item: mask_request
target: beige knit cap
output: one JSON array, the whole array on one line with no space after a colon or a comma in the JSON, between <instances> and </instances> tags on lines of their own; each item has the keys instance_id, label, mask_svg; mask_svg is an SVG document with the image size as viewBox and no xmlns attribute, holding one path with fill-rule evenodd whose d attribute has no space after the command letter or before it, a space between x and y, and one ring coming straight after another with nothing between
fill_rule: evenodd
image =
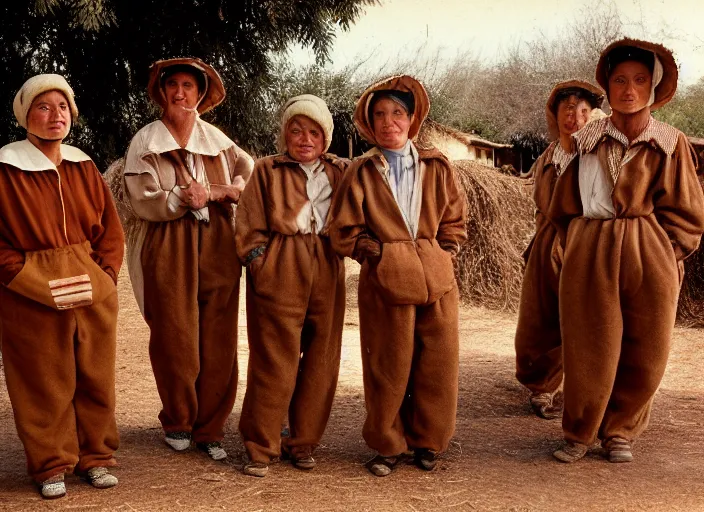
<instances>
[{"instance_id":1,"label":"beige knit cap","mask_svg":"<svg viewBox=\"0 0 704 512\"><path fill-rule=\"evenodd\" d=\"M41 74L32 77L25 82L16 95L13 104L13 108L14 114L20 126L27 129L27 116L32 103L36 97L43 93L54 90L58 90L66 96L70 109L73 123L78 116L78 111L74 97L74 92L63 76L56 74Z\"/></svg>"},{"instance_id":2,"label":"beige knit cap","mask_svg":"<svg viewBox=\"0 0 704 512\"><path fill-rule=\"evenodd\" d=\"M324 133L325 139L325 146L323 152L327 152L331 144L334 125L332 116L324 100L314 95L308 94L303 94L289 99L284 106L281 123L281 130L278 142L279 150L282 154L287 151L285 133L287 127L290 120L297 115L302 115L314 121L320 126Z\"/></svg>"}]
</instances>

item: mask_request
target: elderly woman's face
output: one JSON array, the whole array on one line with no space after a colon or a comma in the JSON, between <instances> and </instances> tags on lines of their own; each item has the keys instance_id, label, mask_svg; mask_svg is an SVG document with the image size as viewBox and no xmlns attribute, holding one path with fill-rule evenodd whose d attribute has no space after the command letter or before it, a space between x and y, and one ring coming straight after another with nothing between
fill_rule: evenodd
<instances>
[{"instance_id":1,"label":"elderly woman's face","mask_svg":"<svg viewBox=\"0 0 704 512\"><path fill-rule=\"evenodd\" d=\"M405 145L409 137L409 133L412 117L408 113L400 104L393 100L388 98L383 98L375 103L372 113L372 126L374 134L379 145L384 148L391 149L400 149Z\"/></svg>"},{"instance_id":2,"label":"elderly woman's face","mask_svg":"<svg viewBox=\"0 0 704 512\"><path fill-rule=\"evenodd\" d=\"M178 72L168 77L164 83L164 90L167 102L167 109L180 108L194 109L197 105L200 93L198 89L198 83L196 77L190 73L184 72Z\"/></svg>"},{"instance_id":3,"label":"elderly woman's face","mask_svg":"<svg viewBox=\"0 0 704 512\"><path fill-rule=\"evenodd\" d=\"M28 132L40 138L48 140L62 140L68 135L71 125L71 112L69 103L63 92L52 90L39 95L34 99L30 107L27 118L27 128Z\"/></svg>"},{"instance_id":4,"label":"elderly woman's face","mask_svg":"<svg viewBox=\"0 0 704 512\"><path fill-rule=\"evenodd\" d=\"M609 93L608 97L611 108L616 111L625 114L632 114L638 112L647 106L651 93L652 79L652 75L649 69L645 64L635 61L625 61L616 66L609 77Z\"/></svg>"},{"instance_id":5,"label":"elderly woman's face","mask_svg":"<svg viewBox=\"0 0 704 512\"><path fill-rule=\"evenodd\" d=\"M300 115L296 115L288 123L285 133L286 144L289 155L295 160L299 162L308 164L314 162L322 155L325 145L325 136L321 126L306 116Z\"/></svg>"},{"instance_id":6,"label":"elderly woman's face","mask_svg":"<svg viewBox=\"0 0 704 512\"><path fill-rule=\"evenodd\" d=\"M588 121L591 112L591 108L589 104L586 100L577 98L577 96L573 95L560 101L557 111L557 121L559 130L561 135L565 134L570 135L581 129Z\"/></svg>"}]
</instances>

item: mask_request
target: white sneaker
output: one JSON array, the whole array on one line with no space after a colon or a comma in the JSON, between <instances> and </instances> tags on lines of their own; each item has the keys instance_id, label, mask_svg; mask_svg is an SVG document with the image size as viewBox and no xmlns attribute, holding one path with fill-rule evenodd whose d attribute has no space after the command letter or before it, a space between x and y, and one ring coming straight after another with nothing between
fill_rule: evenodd
<instances>
[{"instance_id":1,"label":"white sneaker","mask_svg":"<svg viewBox=\"0 0 704 512\"><path fill-rule=\"evenodd\" d=\"M214 441L216 442L200 443L196 443L197 448L202 451L206 452L210 458L216 461L222 460L227 457L227 453L222 447L220 442Z\"/></svg>"},{"instance_id":2,"label":"white sneaker","mask_svg":"<svg viewBox=\"0 0 704 512\"><path fill-rule=\"evenodd\" d=\"M46 499L54 499L62 497L66 495L66 489L64 481L64 473L60 473L44 481L39 484L41 496Z\"/></svg>"},{"instance_id":3,"label":"white sneaker","mask_svg":"<svg viewBox=\"0 0 704 512\"><path fill-rule=\"evenodd\" d=\"M191 434L187 432L171 432L166 434L164 440L170 447L176 451L183 451L189 448L191 443Z\"/></svg>"},{"instance_id":4,"label":"white sneaker","mask_svg":"<svg viewBox=\"0 0 704 512\"><path fill-rule=\"evenodd\" d=\"M86 473L88 482L95 488L104 489L113 487L118 484L118 479L114 475L110 474L108 468L104 467L92 467Z\"/></svg>"}]
</instances>

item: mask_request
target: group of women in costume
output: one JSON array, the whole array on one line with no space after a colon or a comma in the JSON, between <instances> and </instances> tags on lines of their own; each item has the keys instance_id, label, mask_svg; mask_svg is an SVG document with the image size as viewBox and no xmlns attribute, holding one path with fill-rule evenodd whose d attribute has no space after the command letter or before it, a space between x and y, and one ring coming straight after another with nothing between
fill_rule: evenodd
<instances>
[{"instance_id":1,"label":"group of women in costume","mask_svg":"<svg viewBox=\"0 0 704 512\"><path fill-rule=\"evenodd\" d=\"M150 329L149 353L162 407L159 416L167 445L180 452L193 444L216 461L228 457L220 442L236 397L239 282L245 266L249 365L239 428L245 448L244 474L264 477L273 459L287 458L301 470L316 466L313 455L328 422L337 383L345 308L345 256L361 263L358 298L366 414L362 436L376 455L365 465L373 475L388 476L399 462L410 457L421 469L432 470L454 434L458 392L459 346L459 295L452 263L466 237L466 202L448 160L439 151L413 143L431 106L425 88L411 76L395 76L370 86L360 97L354 113L354 124L373 149L351 162L328 153L334 122L324 100L309 94L293 97L283 106L278 154L255 161L220 131L199 117L224 100L225 90L217 71L199 59L181 58L153 63L147 93L163 111L162 118L142 128L132 139L124 164L123 190L130 209L139 219L128 239L127 261L136 300ZM630 443L646 425L650 403L664 370L684 258L696 248L704 228L704 200L687 140L678 130L653 120L649 113L673 97L678 72L670 53L661 46L625 39L604 50L596 74L610 101L614 114L585 125L604 98L600 88L578 80L558 84L547 104L548 123L555 140L532 168L537 213L535 237L529 249L516 340L518 380L531 390L531 405L543 418L560 415L552 398L564 379L564 447L554 453L562 461L576 461L599 436L612 462L630 459ZM7 386L30 473L45 498L65 496L64 473L74 471L98 489L116 486L114 453L118 446L115 407L116 279L122 263L125 239L111 194L88 155L62 143L78 113L71 88L60 75L39 75L28 80L16 95L13 110L28 139L0 148L0 329ZM287 419L291 434L282 437L281 425Z\"/></svg>"},{"instance_id":2,"label":"group of women in costume","mask_svg":"<svg viewBox=\"0 0 704 512\"><path fill-rule=\"evenodd\" d=\"M595 76L608 99L613 113L590 120L589 112L600 106L604 93L592 84L575 81L560 83L554 88L547 105L547 115L554 141L531 168L536 209L536 233L529 247L516 336L517 379L531 391L530 401L536 413L543 418L559 417L560 407L553 400L560 386L564 385L562 422L565 444L552 455L562 462L578 461L600 440L603 455L611 462L630 462L633 458L632 443L647 426L652 402L665 370L684 268L683 261L698 248L704 228L704 197L697 171L697 158L686 136L676 129L653 118L651 112L665 105L675 94L678 72L672 53L661 45L626 38L609 45L601 54Z\"/></svg>"}]
</instances>

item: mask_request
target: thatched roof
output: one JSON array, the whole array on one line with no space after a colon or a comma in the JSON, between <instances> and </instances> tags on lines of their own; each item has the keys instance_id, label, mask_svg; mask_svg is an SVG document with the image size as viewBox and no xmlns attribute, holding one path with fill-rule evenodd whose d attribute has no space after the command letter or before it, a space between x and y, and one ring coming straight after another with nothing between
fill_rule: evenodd
<instances>
[{"instance_id":1,"label":"thatched roof","mask_svg":"<svg viewBox=\"0 0 704 512\"><path fill-rule=\"evenodd\" d=\"M494 142L480 137L474 134L462 132L446 125L427 119L423 125L419 134L418 139L419 143L432 145L432 140L434 133L438 133L456 140L467 146L478 147L485 147L497 149L500 148L509 148L513 145Z\"/></svg>"}]
</instances>

